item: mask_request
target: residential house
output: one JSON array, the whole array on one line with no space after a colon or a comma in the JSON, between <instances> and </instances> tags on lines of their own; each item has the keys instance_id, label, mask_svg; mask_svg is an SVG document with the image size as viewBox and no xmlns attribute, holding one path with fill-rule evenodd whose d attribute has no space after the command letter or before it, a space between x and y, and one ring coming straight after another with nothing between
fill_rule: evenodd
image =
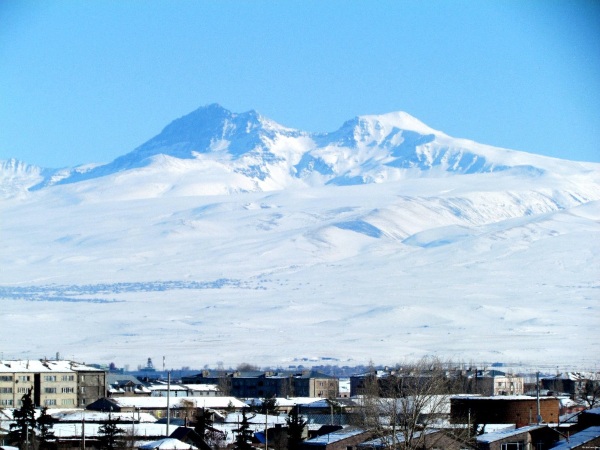
<instances>
[{"instance_id":1,"label":"residential house","mask_svg":"<svg viewBox=\"0 0 600 450\"><path fill-rule=\"evenodd\" d=\"M469 382L465 393L469 393L478 394L486 396L507 395L522 395L524 392L525 378L520 376L515 375L496 370L479 370L467 375Z\"/></svg>"},{"instance_id":2,"label":"residential house","mask_svg":"<svg viewBox=\"0 0 600 450\"><path fill-rule=\"evenodd\" d=\"M372 438L372 433L363 429L349 426L330 433L309 439L301 443L299 448L302 450L351 450L357 448L357 445Z\"/></svg>"},{"instance_id":3,"label":"residential house","mask_svg":"<svg viewBox=\"0 0 600 450\"><path fill-rule=\"evenodd\" d=\"M531 425L519 428L497 431L498 432L486 433L476 437L478 450L546 450L552 447L558 440L560 436L557 432L546 425Z\"/></svg>"},{"instance_id":4,"label":"residential house","mask_svg":"<svg viewBox=\"0 0 600 450\"><path fill-rule=\"evenodd\" d=\"M541 379L542 388L549 391L549 395L567 395L572 399L588 407L598 406L600 403L600 373L596 372L594 373L590 372L586 373L578 372L567 372L560 373L553 377L546 377Z\"/></svg>"},{"instance_id":5,"label":"residential house","mask_svg":"<svg viewBox=\"0 0 600 450\"><path fill-rule=\"evenodd\" d=\"M108 392L108 396L111 397L140 396L147 397L151 395L152 391L145 386L137 377L131 375L127 375L119 373L109 373L107 376Z\"/></svg>"},{"instance_id":6,"label":"residential house","mask_svg":"<svg viewBox=\"0 0 600 450\"><path fill-rule=\"evenodd\" d=\"M224 394L220 390L216 384L186 384L181 386L188 390L188 395L197 397L212 396L221 396Z\"/></svg>"},{"instance_id":7,"label":"residential house","mask_svg":"<svg viewBox=\"0 0 600 450\"><path fill-rule=\"evenodd\" d=\"M476 448L448 432L448 430L432 429L425 431L416 431L413 436L413 440L410 448L414 448L417 444L421 450L468 450ZM357 445L357 450L386 450L391 448L400 449L406 448L406 435L401 432L398 433L376 438Z\"/></svg>"},{"instance_id":8,"label":"residential house","mask_svg":"<svg viewBox=\"0 0 600 450\"><path fill-rule=\"evenodd\" d=\"M490 424L515 424L519 427L538 422L537 398L528 396L454 396L450 399L451 405L451 419L453 423ZM557 423L560 415L560 401L554 397L539 397L539 408L539 423Z\"/></svg>"}]
</instances>

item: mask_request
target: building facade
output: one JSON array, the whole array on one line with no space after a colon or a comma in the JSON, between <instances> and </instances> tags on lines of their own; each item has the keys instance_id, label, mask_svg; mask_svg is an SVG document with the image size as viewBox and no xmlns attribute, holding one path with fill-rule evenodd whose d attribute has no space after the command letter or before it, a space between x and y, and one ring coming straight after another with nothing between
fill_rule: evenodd
<instances>
[{"instance_id":1,"label":"building facade","mask_svg":"<svg viewBox=\"0 0 600 450\"><path fill-rule=\"evenodd\" d=\"M223 394L241 398L304 397L337 398L339 390L339 383L338 378L312 371L299 373L289 372L272 372L250 371L242 372L238 371L230 372L205 371L201 373L190 377L182 377L182 384L215 384Z\"/></svg>"},{"instance_id":2,"label":"building facade","mask_svg":"<svg viewBox=\"0 0 600 450\"><path fill-rule=\"evenodd\" d=\"M0 361L0 407L19 408L22 404L22 397L31 391L32 399L35 405L39 407L60 408L70 408L84 406L106 395L105 375L104 371L70 361L26 360L18 360L14 361Z\"/></svg>"}]
</instances>

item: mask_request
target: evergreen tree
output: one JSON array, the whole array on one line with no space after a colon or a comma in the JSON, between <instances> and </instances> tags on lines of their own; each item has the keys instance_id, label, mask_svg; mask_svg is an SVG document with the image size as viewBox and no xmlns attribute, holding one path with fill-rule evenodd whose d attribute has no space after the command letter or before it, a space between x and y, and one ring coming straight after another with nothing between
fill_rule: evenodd
<instances>
[{"instance_id":1,"label":"evergreen tree","mask_svg":"<svg viewBox=\"0 0 600 450\"><path fill-rule=\"evenodd\" d=\"M278 414L277 409L277 402L275 396L274 396L270 398L263 398L261 403L260 412L262 414L276 415Z\"/></svg>"},{"instance_id":2,"label":"evergreen tree","mask_svg":"<svg viewBox=\"0 0 600 450\"><path fill-rule=\"evenodd\" d=\"M300 444L303 440L303 435L305 427L307 422L299 413L299 408L297 404L289 413L286 419L286 423L288 428L288 450L294 450L298 449Z\"/></svg>"},{"instance_id":3,"label":"evergreen tree","mask_svg":"<svg viewBox=\"0 0 600 450\"><path fill-rule=\"evenodd\" d=\"M266 397L260 400L260 404L256 404L255 399L253 399L249 406L250 411L259 414L278 415L277 406L277 401L274 395L273 397Z\"/></svg>"},{"instance_id":4,"label":"evergreen tree","mask_svg":"<svg viewBox=\"0 0 600 450\"><path fill-rule=\"evenodd\" d=\"M224 438L224 434L220 431L214 428L214 423L213 412L207 409L197 410L195 418L196 422L195 423L194 431L203 438L204 442L212 448L219 448Z\"/></svg>"},{"instance_id":5,"label":"evergreen tree","mask_svg":"<svg viewBox=\"0 0 600 450\"><path fill-rule=\"evenodd\" d=\"M118 426L120 422L120 418L114 419L112 418L112 414L109 413L109 417L107 422L100 426L98 430L100 447L101 449L110 450L115 450L123 447L123 443L120 437L124 432L124 430Z\"/></svg>"},{"instance_id":6,"label":"evergreen tree","mask_svg":"<svg viewBox=\"0 0 600 450\"><path fill-rule=\"evenodd\" d=\"M242 411L242 420L240 424L238 429L233 431L237 434L236 437L234 447L237 450L251 450L252 448L251 442L253 434L250 428L249 422L246 415L246 411L244 408Z\"/></svg>"},{"instance_id":7,"label":"evergreen tree","mask_svg":"<svg viewBox=\"0 0 600 450\"><path fill-rule=\"evenodd\" d=\"M38 450L55 450L57 446L56 443L56 438L52 429L54 424L54 420L47 412L47 407L42 408L40 417L37 420L36 427L38 434L38 439L39 443Z\"/></svg>"},{"instance_id":8,"label":"evergreen tree","mask_svg":"<svg viewBox=\"0 0 600 450\"><path fill-rule=\"evenodd\" d=\"M213 422L212 413L205 409L197 410L195 418L196 422L195 424L194 431L204 439L206 440L207 436L210 432L214 430L213 426Z\"/></svg>"},{"instance_id":9,"label":"evergreen tree","mask_svg":"<svg viewBox=\"0 0 600 450\"><path fill-rule=\"evenodd\" d=\"M12 444L16 444L23 450L27 450L27 443L31 444L35 438L35 429L36 425L35 412L35 407L31 397L32 391L30 388L27 393L22 396L21 401L21 408L15 409L13 413L14 421L10 426L10 431L8 435L8 441Z\"/></svg>"}]
</instances>

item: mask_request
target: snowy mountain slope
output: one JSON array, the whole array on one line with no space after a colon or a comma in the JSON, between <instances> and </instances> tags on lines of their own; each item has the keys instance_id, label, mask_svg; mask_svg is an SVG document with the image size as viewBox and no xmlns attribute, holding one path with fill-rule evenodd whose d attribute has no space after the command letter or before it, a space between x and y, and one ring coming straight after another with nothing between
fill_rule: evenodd
<instances>
[{"instance_id":1,"label":"snowy mountain slope","mask_svg":"<svg viewBox=\"0 0 600 450\"><path fill-rule=\"evenodd\" d=\"M343 125L338 132L318 135L286 129L253 113L236 115L214 105L195 112L211 124L204 132L195 128L195 113L169 125L162 134L109 165L78 168L77 178L62 170L62 182L53 182L48 174L16 164L2 166L3 186L21 186L0 202L0 295L3 324L0 341L5 357L38 357L59 352L87 361L130 363L164 355L172 366L226 363L286 364L301 360L393 363L427 354L468 361L505 361L593 368L598 364L600 217L600 172L597 165L556 160L450 138L404 113L360 117Z\"/></svg>"},{"instance_id":2,"label":"snowy mountain slope","mask_svg":"<svg viewBox=\"0 0 600 450\"><path fill-rule=\"evenodd\" d=\"M42 180L30 189L38 190L49 186L95 180L94 184L83 188L87 191L97 190L102 197L107 190L115 195L115 183L127 191L135 184L136 198L145 196L216 195L237 192L270 191L302 186L347 185L395 181L413 177L428 177L455 174L469 174L511 170L533 177L549 172L565 175L598 169L597 165L564 161L482 145L471 141L452 138L431 128L404 112L358 117L348 121L336 132L318 134L289 129L252 111L236 114L214 104L199 109L174 121L155 137L139 147L107 164L86 166L58 171L46 171ZM165 173L184 180L179 183L164 183Z\"/></svg>"}]
</instances>

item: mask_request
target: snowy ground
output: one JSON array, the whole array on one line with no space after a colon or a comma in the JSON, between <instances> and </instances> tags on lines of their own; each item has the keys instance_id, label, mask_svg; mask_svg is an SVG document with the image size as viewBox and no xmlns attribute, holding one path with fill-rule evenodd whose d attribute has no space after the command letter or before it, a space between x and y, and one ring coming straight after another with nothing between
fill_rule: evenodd
<instances>
[{"instance_id":1,"label":"snowy ground","mask_svg":"<svg viewBox=\"0 0 600 450\"><path fill-rule=\"evenodd\" d=\"M504 362L597 369L600 355L600 185L597 174L558 180L549 175L522 178L506 173L406 180L359 186L335 186L221 196L198 196L111 200L86 193L84 183L41 190L24 199L9 199L0 203L0 345L4 359L60 355L80 361L137 365L149 357L159 361L165 355L169 367L249 363L268 365L324 363L396 363L429 354L464 362Z\"/></svg>"}]
</instances>

